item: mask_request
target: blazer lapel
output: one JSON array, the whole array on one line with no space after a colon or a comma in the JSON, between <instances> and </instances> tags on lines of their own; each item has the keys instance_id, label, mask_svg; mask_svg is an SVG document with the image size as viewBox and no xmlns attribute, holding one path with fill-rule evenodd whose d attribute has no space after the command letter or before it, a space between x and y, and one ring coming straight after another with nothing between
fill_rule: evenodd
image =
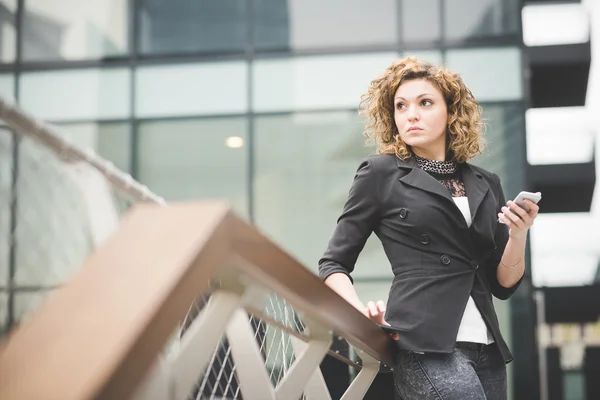
<instances>
[{"instance_id":1,"label":"blazer lapel","mask_svg":"<svg viewBox=\"0 0 600 400\"><path fill-rule=\"evenodd\" d=\"M454 202L448 189L438 182L437 180L417 166L415 159L412 157L404 161L398 158L397 159L398 167L404 169L410 169L409 172L399 179L401 182L414 187L443 197L454 203Z\"/></svg>"},{"instance_id":2,"label":"blazer lapel","mask_svg":"<svg viewBox=\"0 0 600 400\"><path fill-rule=\"evenodd\" d=\"M469 205L472 220L474 221L478 209L485 197L489 189L489 185L485 181L479 172L477 172L469 163L464 163L462 170L462 177Z\"/></svg>"}]
</instances>

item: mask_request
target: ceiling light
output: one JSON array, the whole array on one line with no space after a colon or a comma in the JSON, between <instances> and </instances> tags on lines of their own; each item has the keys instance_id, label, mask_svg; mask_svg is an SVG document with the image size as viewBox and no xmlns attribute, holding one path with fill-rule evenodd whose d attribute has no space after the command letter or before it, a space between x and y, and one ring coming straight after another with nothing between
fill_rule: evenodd
<instances>
[{"instance_id":1,"label":"ceiling light","mask_svg":"<svg viewBox=\"0 0 600 400\"><path fill-rule=\"evenodd\" d=\"M231 136L226 139L226 146L230 148L239 148L243 147L244 143L244 139L238 136Z\"/></svg>"}]
</instances>

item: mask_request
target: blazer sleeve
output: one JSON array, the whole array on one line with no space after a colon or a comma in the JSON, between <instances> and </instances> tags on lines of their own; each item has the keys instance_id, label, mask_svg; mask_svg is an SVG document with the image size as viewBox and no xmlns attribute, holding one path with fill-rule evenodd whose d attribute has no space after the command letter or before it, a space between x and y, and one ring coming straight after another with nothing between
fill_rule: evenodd
<instances>
[{"instance_id":1,"label":"blazer sleeve","mask_svg":"<svg viewBox=\"0 0 600 400\"><path fill-rule=\"evenodd\" d=\"M499 299L504 300L510 298L520 285L523 279L523 277L514 285L509 288L502 286L497 279L497 271L505 249L509 236L509 228L505 225L498 222L496 228L494 238L496 246L494 251L487 261L486 269L487 277L491 287L492 294ZM506 203L505 197L499 177L495 174L493 174L496 186L498 202L496 209L496 213L500 213L502 208Z\"/></svg>"},{"instance_id":2,"label":"blazer sleeve","mask_svg":"<svg viewBox=\"0 0 600 400\"><path fill-rule=\"evenodd\" d=\"M353 281L350 275L354 268L356 261L366 242L378 223L380 210L377 193L376 177L371 160L365 159L359 166L357 171L341 216L337 219L337 224L324 255L319 261L319 266L318 270L320 278L324 280L331 274L339 272L344 273Z\"/></svg>"}]
</instances>

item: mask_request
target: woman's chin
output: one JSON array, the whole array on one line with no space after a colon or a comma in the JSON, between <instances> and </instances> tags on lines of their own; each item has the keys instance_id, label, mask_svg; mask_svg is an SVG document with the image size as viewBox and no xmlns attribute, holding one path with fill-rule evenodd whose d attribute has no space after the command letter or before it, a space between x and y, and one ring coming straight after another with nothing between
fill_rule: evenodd
<instances>
[{"instance_id":1,"label":"woman's chin","mask_svg":"<svg viewBox=\"0 0 600 400\"><path fill-rule=\"evenodd\" d=\"M411 147L426 147L431 141L424 137L413 137L407 138L409 140L404 140L405 144Z\"/></svg>"}]
</instances>

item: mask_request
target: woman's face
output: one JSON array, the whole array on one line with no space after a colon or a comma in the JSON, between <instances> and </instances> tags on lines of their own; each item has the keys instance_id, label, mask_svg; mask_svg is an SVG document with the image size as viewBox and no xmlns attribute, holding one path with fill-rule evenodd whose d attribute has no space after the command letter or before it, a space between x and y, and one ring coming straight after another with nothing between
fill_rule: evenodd
<instances>
[{"instance_id":1,"label":"woman's face","mask_svg":"<svg viewBox=\"0 0 600 400\"><path fill-rule=\"evenodd\" d=\"M447 108L441 91L432 83L424 79L408 80L399 86L394 97L394 118L397 129L403 142L412 148L413 152L419 156L431 159L445 160L446 150L446 134L448 118Z\"/></svg>"}]
</instances>

